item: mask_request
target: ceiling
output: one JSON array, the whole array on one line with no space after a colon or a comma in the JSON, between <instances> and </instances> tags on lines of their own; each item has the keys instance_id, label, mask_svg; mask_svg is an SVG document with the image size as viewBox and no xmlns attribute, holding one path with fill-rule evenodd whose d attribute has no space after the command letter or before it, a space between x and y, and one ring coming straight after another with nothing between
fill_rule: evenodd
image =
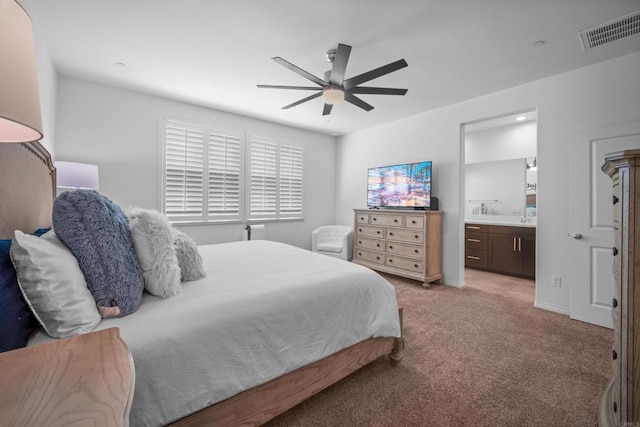
<instances>
[{"instance_id":1,"label":"ceiling","mask_svg":"<svg viewBox=\"0 0 640 427\"><path fill-rule=\"evenodd\" d=\"M577 32L639 10L640 0L454 0L325 0L321 2L297 0L55 0L19 0L30 11L41 40L46 40L58 74L84 79L332 135L349 133L640 50L639 34L584 52ZM341 43L353 46L345 75L346 79L402 58L408 62L409 66L363 85L409 89L406 96L360 95L376 108L369 113L348 103L335 106L330 116L323 116L321 97L285 111L281 107L310 95L304 91L257 89L256 84L313 86L307 80L269 59L277 55L321 78L331 65L325 60L325 52Z\"/></svg>"}]
</instances>

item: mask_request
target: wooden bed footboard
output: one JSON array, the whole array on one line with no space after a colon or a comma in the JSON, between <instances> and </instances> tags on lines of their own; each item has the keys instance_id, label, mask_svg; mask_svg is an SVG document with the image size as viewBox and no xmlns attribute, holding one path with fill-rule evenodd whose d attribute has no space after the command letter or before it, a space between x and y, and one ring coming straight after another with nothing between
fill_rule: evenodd
<instances>
[{"instance_id":1,"label":"wooden bed footboard","mask_svg":"<svg viewBox=\"0 0 640 427\"><path fill-rule=\"evenodd\" d=\"M265 423L380 357L388 354L393 367L403 358L404 340L402 336L403 309L399 308L401 338L388 337L368 339L302 368L258 386L174 422L170 426L195 426L210 425L233 426L258 426Z\"/></svg>"}]
</instances>

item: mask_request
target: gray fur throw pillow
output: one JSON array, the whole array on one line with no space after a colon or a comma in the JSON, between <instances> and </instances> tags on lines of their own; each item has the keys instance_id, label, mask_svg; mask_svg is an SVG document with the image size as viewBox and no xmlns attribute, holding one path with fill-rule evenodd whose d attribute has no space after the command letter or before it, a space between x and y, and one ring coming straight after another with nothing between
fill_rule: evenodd
<instances>
[{"instance_id":1,"label":"gray fur throw pillow","mask_svg":"<svg viewBox=\"0 0 640 427\"><path fill-rule=\"evenodd\" d=\"M200 279L206 276L203 265L203 261L195 243L188 235L174 228L172 230L174 245L180 268L182 281L192 281Z\"/></svg>"},{"instance_id":2,"label":"gray fur throw pillow","mask_svg":"<svg viewBox=\"0 0 640 427\"><path fill-rule=\"evenodd\" d=\"M124 316L135 312L140 305L143 291L143 283L129 228L127 219L119 207L108 198L92 190L75 190L61 193L54 202L52 217L53 224L57 237L66 245L76 258L86 280L88 288L97 304L98 310L103 318Z\"/></svg>"},{"instance_id":3,"label":"gray fur throw pillow","mask_svg":"<svg viewBox=\"0 0 640 427\"><path fill-rule=\"evenodd\" d=\"M164 215L156 210L150 210L132 207L127 210L127 215L135 249L144 280L144 286L147 291L163 299L172 297L182 292L180 268L173 243L172 228Z\"/></svg>"}]
</instances>

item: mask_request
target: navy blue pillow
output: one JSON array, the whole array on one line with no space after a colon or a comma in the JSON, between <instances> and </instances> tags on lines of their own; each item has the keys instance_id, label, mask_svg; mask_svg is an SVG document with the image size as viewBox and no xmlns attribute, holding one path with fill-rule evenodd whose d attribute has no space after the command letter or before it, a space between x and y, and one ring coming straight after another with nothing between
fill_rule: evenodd
<instances>
[{"instance_id":1,"label":"navy blue pillow","mask_svg":"<svg viewBox=\"0 0 640 427\"><path fill-rule=\"evenodd\" d=\"M140 305L143 289L143 281L139 268L126 216L116 204L106 197L92 190L77 190L62 193L56 198L53 208L53 226L57 236L70 250L75 256L87 282L88 287L97 304L98 310L103 318L124 316L135 312Z\"/></svg>"},{"instance_id":2,"label":"navy blue pillow","mask_svg":"<svg viewBox=\"0 0 640 427\"><path fill-rule=\"evenodd\" d=\"M10 249L12 240L1 239L0 242L0 352L3 352L25 347L27 344L29 336L38 325L37 321L33 315L22 294L17 281L15 270L10 257ZM50 229L39 229L34 234L40 236Z\"/></svg>"}]
</instances>

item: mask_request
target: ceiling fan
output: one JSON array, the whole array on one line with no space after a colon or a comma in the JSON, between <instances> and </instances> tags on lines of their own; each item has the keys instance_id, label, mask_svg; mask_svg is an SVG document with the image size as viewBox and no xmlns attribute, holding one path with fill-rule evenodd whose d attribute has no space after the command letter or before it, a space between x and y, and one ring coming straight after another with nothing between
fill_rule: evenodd
<instances>
[{"instance_id":1,"label":"ceiling fan","mask_svg":"<svg viewBox=\"0 0 640 427\"><path fill-rule=\"evenodd\" d=\"M319 86L312 86L257 85L258 88L305 90L319 91L318 92L281 108L287 109L322 96L324 101L323 115L329 115L334 105L346 101L367 111L371 111L374 107L356 96L355 94L398 95L406 95L407 89L384 88L378 87L363 87L358 85L408 66L407 62L403 59L388 64L351 78L345 80L345 72L352 47L344 44L338 44L338 48L329 50L326 55L328 60L332 65L332 69L326 72L323 80L310 73L279 57L271 58L277 63L291 70Z\"/></svg>"}]
</instances>

